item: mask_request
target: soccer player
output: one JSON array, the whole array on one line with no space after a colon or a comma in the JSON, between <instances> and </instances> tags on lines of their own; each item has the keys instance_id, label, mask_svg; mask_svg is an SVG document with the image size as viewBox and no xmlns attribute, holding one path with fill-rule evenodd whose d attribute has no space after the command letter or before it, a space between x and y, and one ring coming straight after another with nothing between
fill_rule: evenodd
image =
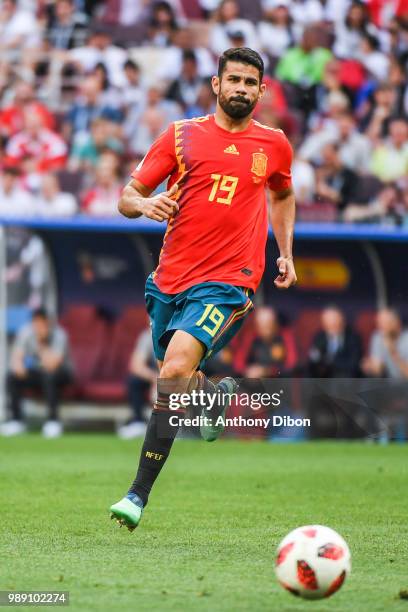
<instances>
[{"instance_id":1,"label":"soccer player","mask_svg":"<svg viewBox=\"0 0 408 612\"><path fill-rule=\"evenodd\" d=\"M151 489L169 454L178 428L171 417L184 411L182 404L177 411L170 410L171 391L203 390L226 398L238 388L233 378L222 379L216 387L200 370L207 358L225 346L236 333L253 306L251 299L263 275L268 225L266 186L271 190L271 221L280 253L277 263L279 273L274 282L277 288L286 289L296 282L292 251L295 205L291 182L291 147L282 131L264 126L252 118L255 107L264 94L262 57L250 48L236 48L225 51L219 60L218 75L212 78L212 87L218 99L214 115L173 122L157 140L134 172L119 201L119 211L128 218L146 217L159 222L167 221L167 228L157 268L147 279L145 296L151 323L153 343L159 369L157 398L146 433L136 477L126 496L110 508L112 517L132 531L139 523ZM229 404L227 400L215 402L211 410L202 407L207 418L201 428L201 436L208 441L216 440L224 428L219 422ZM154 196L149 195L168 177L167 191Z\"/></svg>"}]
</instances>

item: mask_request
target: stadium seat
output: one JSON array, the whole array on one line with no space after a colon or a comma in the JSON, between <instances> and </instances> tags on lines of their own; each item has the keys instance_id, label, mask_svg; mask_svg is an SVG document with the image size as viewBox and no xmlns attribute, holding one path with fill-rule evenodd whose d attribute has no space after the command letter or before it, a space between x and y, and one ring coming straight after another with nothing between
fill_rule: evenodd
<instances>
[{"instance_id":1,"label":"stadium seat","mask_svg":"<svg viewBox=\"0 0 408 612\"><path fill-rule=\"evenodd\" d=\"M67 333L69 338L72 358L75 366L75 386L78 393L82 396L87 383L97 377L103 363L106 345L106 340L108 336L108 326L106 321L100 317L95 307L86 305L76 305L69 308L60 319L60 323Z\"/></svg>"},{"instance_id":2,"label":"stadium seat","mask_svg":"<svg viewBox=\"0 0 408 612\"><path fill-rule=\"evenodd\" d=\"M69 329L73 328L77 329L86 327L95 320L98 316L97 310L95 306L90 304L76 304L68 307L64 312L60 318L61 325Z\"/></svg>"},{"instance_id":3,"label":"stadium seat","mask_svg":"<svg viewBox=\"0 0 408 612\"><path fill-rule=\"evenodd\" d=\"M97 376L85 382L82 389L84 396L89 400L101 402L123 402L126 398L126 389L125 384L128 371L130 357L138 337L148 324L145 307L141 305L126 308L105 337L103 351L103 359L98 370Z\"/></svg>"},{"instance_id":4,"label":"stadium seat","mask_svg":"<svg viewBox=\"0 0 408 612\"><path fill-rule=\"evenodd\" d=\"M124 380L128 372L129 360L137 339L141 332L147 327L148 323L145 307L141 306L127 307L116 322L108 339L108 345L106 348L106 357L101 374L101 378L105 380Z\"/></svg>"}]
</instances>

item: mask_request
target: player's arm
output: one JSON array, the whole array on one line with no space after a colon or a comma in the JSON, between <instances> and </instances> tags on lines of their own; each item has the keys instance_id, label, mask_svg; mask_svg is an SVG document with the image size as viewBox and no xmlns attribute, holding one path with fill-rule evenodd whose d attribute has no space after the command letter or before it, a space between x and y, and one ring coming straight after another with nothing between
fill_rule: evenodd
<instances>
[{"instance_id":1,"label":"player's arm","mask_svg":"<svg viewBox=\"0 0 408 612\"><path fill-rule=\"evenodd\" d=\"M171 125L161 134L153 144L146 155L136 168L132 174L132 179L123 189L118 205L119 212L130 219L144 216L159 222L166 221L178 211L178 204L172 199L178 191L178 185L174 183L168 191L152 196L153 191L167 178L174 175L177 168L177 159L175 153L175 147L174 124Z\"/></svg>"},{"instance_id":2,"label":"player's arm","mask_svg":"<svg viewBox=\"0 0 408 612\"><path fill-rule=\"evenodd\" d=\"M291 187L280 191L270 191L271 209L270 219L276 241L278 245L280 255L277 261L279 273L274 282L277 288L282 289L288 288L296 283L297 279L293 261L292 249L295 218L295 197Z\"/></svg>"},{"instance_id":3,"label":"player's arm","mask_svg":"<svg viewBox=\"0 0 408 612\"><path fill-rule=\"evenodd\" d=\"M123 189L118 205L119 212L126 217L131 218L137 218L143 215L144 216L159 222L167 220L175 214L178 210L178 205L175 201L171 199L177 192L178 188L177 184L173 185L169 191L163 192L152 197L150 197L152 190L148 188L135 179L132 179Z\"/></svg>"}]
</instances>

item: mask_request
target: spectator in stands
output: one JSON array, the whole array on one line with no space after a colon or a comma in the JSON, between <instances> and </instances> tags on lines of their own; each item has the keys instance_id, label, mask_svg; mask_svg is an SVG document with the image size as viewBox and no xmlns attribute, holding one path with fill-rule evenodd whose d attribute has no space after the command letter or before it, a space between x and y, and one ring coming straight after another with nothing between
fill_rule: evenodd
<instances>
[{"instance_id":1,"label":"spectator in stands","mask_svg":"<svg viewBox=\"0 0 408 612\"><path fill-rule=\"evenodd\" d=\"M325 64L331 59L332 55L328 49L319 46L318 37L318 31L316 27L308 27L304 32L300 45L291 48L287 50L280 60L276 69L276 75L280 80L287 81L302 88L307 89L321 82L323 77Z\"/></svg>"},{"instance_id":2,"label":"spectator in stands","mask_svg":"<svg viewBox=\"0 0 408 612\"><path fill-rule=\"evenodd\" d=\"M84 46L87 34L86 16L75 10L75 5L74 0L56 0L51 14L48 21L45 38L46 42L52 49L63 50L69 50L74 48Z\"/></svg>"},{"instance_id":3,"label":"spectator in stands","mask_svg":"<svg viewBox=\"0 0 408 612\"><path fill-rule=\"evenodd\" d=\"M260 378L281 375L285 367L285 363L287 355L287 349L279 327L278 317L275 311L270 307L259 307L255 312L255 321L256 335L249 350L245 375L248 378Z\"/></svg>"},{"instance_id":4,"label":"spectator in stands","mask_svg":"<svg viewBox=\"0 0 408 612\"><path fill-rule=\"evenodd\" d=\"M141 114L139 107L132 108L128 115L127 120L123 128L128 140L130 150L134 153L144 155L157 137L171 121L180 120L183 116L182 109L176 102L164 98L164 88L158 85L153 85L148 89L144 106Z\"/></svg>"},{"instance_id":5,"label":"spectator in stands","mask_svg":"<svg viewBox=\"0 0 408 612\"><path fill-rule=\"evenodd\" d=\"M13 166L8 167L6 166L0 175L0 217L21 217L33 215L34 209L33 200L29 193L19 185L19 169Z\"/></svg>"},{"instance_id":6,"label":"spectator in stands","mask_svg":"<svg viewBox=\"0 0 408 612\"><path fill-rule=\"evenodd\" d=\"M274 114L279 122L287 122L288 128L292 117L288 109L288 106L282 84L276 79L274 79L267 75L265 75L263 81L267 87L262 100L259 101L255 111L255 117L258 119L259 114L266 108Z\"/></svg>"},{"instance_id":7,"label":"spectator in stands","mask_svg":"<svg viewBox=\"0 0 408 612\"><path fill-rule=\"evenodd\" d=\"M362 354L361 341L359 337L351 328L347 326L344 314L337 306L328 306L321 313L321 329L314 337L309 353L309 363L308 367L310 376L318 378L327 378L358 377L360 373L360 362Z\"/></svg>"},{"instance_id":8,"label":"spectator in stands","mask_svg":"<svg viewBox=\"0 0 408 612\"><path fill-rule=\"evenodd\" d=\"M104 107L112 108L120 112L120 116L122 119L121 109L123 105L122 89L112 85L109 79L108 71L104 63L98 63L91 74L97 78L100 84L101 91L100 98L100 104Z\"/></svg>"},{"instance_id":9,"label":"spectator in stands","mask_svg":"<svg viewBox=\"0 0 408 612\"><path fill-rule=\"evenodd\" d=\"M46 217L66 217L73 216L76 212L77 208L77 204L74 196L70 193L61 192L58 177L52 173L48 173L41 176L41 187L38 195L35 199L35 210L36 214Z\"/></svg>"},{"instance_id":10,"label":"spectator in stands","mask_svg":"<svg viewBox=\"0 0 408 612\"><path fill-rule=\"evenodd\" d=\"M11 420L0 425L0 433L5 436L10 436L20 434L26 431L26 426L23 420L21 401L23 391L27 389L41 389L47 405L47 419L42 430L44 436L48 438L55 438L60 436L63 430L58 413L60 389L72 380L73 370L69 352L68 340L66 334L58 325L54 325L44 309L40 308L34 311L31 322L22 328L18 333L12 348L11 355L10 372L8 378L8 389Z\"/></svg>"},{"instance_id":11,"label":"spectator in stands","mask_svg":"<svg viewBox=\"0 0 408 612\"><path fill-rule=\"evenodd\" d=\"M171 83L168 89L166 96L168 99L173 100L180 105L183 109L185 111L196 104L201 87L204 79L198 75L197 59L193 50L185 50L183 53L182 69L180 77Z\"/></svg>"},{"instance_id":12,"label":"spectator in stands","mask_svg":"<svg viewBox=\"0 0 408 612\"><path fill-rule=\"evenodd\" d=\"M55 127L55 118L46 105L36 100L34 89L31 83L22 80L17 82L14 88L14 93L12 103L4 107L0 112L0 134L6 137L10 137L24 129L24 112L27 107L42 116L44 126L52 131Z\"/></svg>"},{"instance_id":13,"label":"spectator in stands","mask_svg":"<svg viewBox=\"0 0 408 612\"><path fill-rule=\"evenodd\" d=\"M38 112L34 109L27 107L24 111L24 129L10 138L6 148L6 159L8 164L22 167L25 175L31 175L40 174L47 171L56 170L63 167L67 158L67 147L63 139L55 132L45 127L42 113Z\"/></svg>"},{"instance_id":14,"label":"spectator in stands","mask_svg":"<svg viewBox=\"0 0 408 612\"><path fill-rule=\"evenodd\" d=\"M141 106L144 99L144 91L141 82L141 71L139 65L132 60L128 59L124 65L124 72L126 80L126 83L122 90L122 98L123 106L127 109L133 105Z\"/></svg>"},{"instance_id":15,"label":"spectator in stands","mask_svg":"<svg viewBox=\"0 0 408 612\"><path fill-rule=\"evenodd\" d=\"M107 68L110 82L117 87L121 87L125 85L126 81L123 69L125 63L127 59L127 55L126 51L112 44L112 36L110 30L105 26L96 26L90 34L86 45L72 49L69 53L67 61L75 64L82 74L86 74L92 72L99 63L103 63Z\"/></svg>"},{"instance_id":16,"label":"spectator in stands","mask_svg":"<svg viewBox=\"0 0 408 612\"><path fill-rule=\"evenodd\" d=\"M337 131L340 156L343 163L346 167L358 173L365 173L368 171L371 148L370 140L365 135L360 133L357 129L355 120L351 112L343 112L337 121Z\"/></svg>"},{"instance_id":17,"label":"spectator in stands","mask_svg":"<svg viewBox=\"0 0 408 612\"><path fill-rule=\"evenodd\" d=\"M97 11L99 16L102 18L103 23L112 26L135 26L143 19L147 4L146 0L133 0L130 2L126 0L105 0L102 2L99 0L87 0L95 4L101 4L100 10Z\"/></svg>"},{"instance_id":18,"label":"spectator in stands","mask_svg":"<svg viewBox=\"0 0 408 612\"><path fill-rule=\"evenodd\" d=\"M370 343L369 355L362 362L362 369L366 375L375 377L404 378L408 378L408 330L403 330L401 319L397 311L390 308L384 308L378 311L377 318L377 329L373 334Z\"/></svg>"},{"instance_id":19,"label":"spectator in stands","mask_svg":"<svg viewBox=\"0 0 408 612\"><path fill-rule=\"evenodd\" d=\"M297 156L295 156L292 163L292 177L293 187L297 202L303 204L309 204L313 202L316 189L316 179L314 166L307 161Z\"/></svg>"},{"instance_id":20,"label":"spectator in stands","mask_svg":"<svg viewBox=\"0 0 408 612\"><path fill-rule=\"evenodd\" d=\"M289 48L280 59L275 71L275 75L279 80L284 81L290 84L292 90L290 93L292 105L303 113L306 119L315 107L315 90L317 85L322 81L325 65L332 58L332 54L330 50L321 46L319 38L320 33L316 26L310 26L304 30L300 45Z\"/></svg>"},{"instance_id":21,"label":"spectator in stands","mask_svg":"<svg viewBox=\"0 0 408 612\"><path fill-rule=\"evenodd\" d=\"M123 144L116 135L116 124L101 117L92 121L90 133L84 132L75 139L72 146L71 155L69 162L69 167L71 171L85 170L92 170L97 164L102 153L109 150L119 154L123 153Z\"/></svg>"},{"instance_id":22,"label":"spectator in stands","mask_svg":"<svg viewBox=\"0 0 408 612\"><path fill-rule=\"evenodd\" d=\"M222 0L215 17L215 22L211 28L209 44L211 50L217 56L221 55L225 50L233 46L230 41L239 33L242 42L241 46L249 47L259 51L259 42L254 25L249 20L240 18L240 8L237 0Z\"/></svg>"},{"instance_id":23,"label":"spectator in stands","mask_svg":"<svg viewBox=\"0 0 408 612\"><path fill-rule=\"evenodd\" d=\"M268 2L265 8L263 20L258 23L258 34L262 50L273 58L280 58L286 50L295 43L294 33L292 29L292 20L290 12L290 0L274 0L272 3Z\"/></svg>"},{"instance_id":24,"label":"spectator in stands","mask_svg":"<svg viewBox=\"0 0 408 612\"><path fill-rule=\"evenodd\" d=\"M357 58L369 73L373 75L379 82L387 78L389 67L389 60L387 56L380 51L380 45L378 39L371 34L366 33L363 37L357 53Z\"/></svg>"},{"instance_id":25,"label":"spectator in stands","mask_svg":"<svg viewBox=\"0 0 408 612\"><path fill-rule=\"evenodd\" d=\"M167 123L165 113L158 106L148 106L141 117L137 132L135 137L131 144L131 149L134 153L145 155L158 137L165 129Z\"/></svg>"},{"instance_id":26,"label":"spectator in stands","mask_svg":"<svg viewBox=\"0 0 408 612\"><path fill-rule=\"evenodd\" d=\"M117 156L111 152L104 152L100 158L96 170L94 186L89 189L84 195L82 199L82 212L89 215L107 217L117 215L117 203L119 199L122 186L119 180L119 161Z\"/></svg>"},{"instance_id":27,"label":"spectator in stands","mask_svg":"<svg viewBox=\"0 0 408 612\"><path fill-rule=\"evenodd\" d=\"M192 29L188 27L181 27L173 34L171 46L167 48L162 60L156 72L156 81L161 84L162 82L169 83L180 76L182 68L183 51L188 50L193 50L196 57L199 76L204 78L210 77L216 73L216 66L213 57L208 49L202 46L197 46L194 33Z\"/></svg>"},{"instance_id":28,"label":"spectator in stands","mask_svg":"<svg viewBox=\"0 0 408 612\"><path fill-rule=\"evenodd\" d=\"M100 117L113 122L120 122L122 115L118 109L102 105L102 88L100 80L97 76L89 76L81 82L79 89L78 96L68 112L66 117L65 132L68 139L71 135L75 136L84 132L89 132L90 126L92 121Z\"/></svg>"},{"instance_id":29,"label":"spectator in stands","mask_svg":"<svg viewBox=\"0 0 408 612\"><path fill-rule=\"evenodd\" d=\"M160 1L153 4L147 32L147 41L148 43L157 47L166 47L170 45L173 36L177 28L177 21L173 9L169 3L164 1Z\"/></svg>"},{"instance_id":30,"label":"spectator in stands","mask_svg":"<svg viewBox=\"0 0 408 612\"><path fill-rule=\"evenodd\" d=\"M376 29L374 25L370 23L368 11L366 6L362 2L355 0L351 4L346 14L343 22L338 24L335 31L335 41L333 49L335 56L342 58L358 58L360 46L364 36L368 33L376 35Z\"/></svg>"},{"instance_id":31,"label":"spectator in stands","mask_svg":"<svg viewBox=\"0 0 408 612\"><path fill-rule=\"evenodd\" d=\"M350 169L345 167L341 160L339 152L339 145L334 143L329 143L323 148L322 155L322 165L317 169L316 176L316 190L315 194L316 198L324 202L330 202L336 205L338 210L342 212L346 205L354 200L357 183L357 174Z\"/></svg>"},{"instance_id":32,"label":"spectator in stands","mask_svg":"<svg viewBox=\"0 0 408 612\"><path fill-rule=\"evenodd\" d=\"M383 181L394 181L407 176L408 170L408 123L405 117L393 118L389 123L388 137L384 142L377 145L373 150L370 167L373 174Z\"/></svg>"},{"instance_id":33,"label":"spectator in stands","mask_svg":"<svg viewBox=\"0 0 408 612\"><path fill-rule=\"evenodd\" d=\"M332 120L326 119L321 128L313 133L305 139L299 151L301 157L317 164L321 161L324 146L331 143L336 143L338 146L340 158L344 166L358 173L365 173L368 171L372 146L368 137L358 131L356 126L356 122L353 116L348 110L340 110ZM346 101L344 94L339 93L343 98Z\"/></svg>"},{"instance_id":34,"label":"spectator in stands","mask_svg":"<svg viewBox=\"0 0 408 612\"><path fill-rule=\"evenodd\" d=\"M313 24L322 22L325 18L325 6L318 0L291 0L290 5L290 11L293 22L293 27L295 34L295 38L299 40L305 28ZM271 2L275 5L275 0L263 0L267 5ZM329 4L330 0L324 4Z\"/></svg>"},{"instance_id":35,"label":"spectator in stands","mask_svg":"<svg viewBox=\"0 0 408 612\"><path fill-rule=\"evenodd\" d=\"M215 110L215 96L212 87L210 79L204 79L202 83L198 92L196 104L191 106L187 108L185 114L186 118L190 118L202 116L213 113Z\"/></svg>"},{"instance_id":36,"label":"spectator in stands","mask_svg":"<svg viewBox=\"0 0 408 612\"><path fill-rule=\"evenodd\" d=\"M408 115L408 85L405 73L405 67L403 61L397 58L392 57L390 61L389 78L389 83L393 86L396 96L396 100L394 110L396 115Z\"/></svg>"},{"instance_id":37,"label":"spectator in stands","mask_svg":"<svg viewBox=\"0 0 408 612\"><path fill-rule=\"evenodd\" d=\"M19 59L22 50L31 49L38 47L40 42L39 29L36 21L33 15L19 6L18 0L3 0L0 9L0 56L3 61L15 61Z\"/></svg>"},{"instance_id":38,"label":"spectator in stands","mask_svg":"<svg viewBox=\"0 0 408 612\"><path fill-rule=\"evenodd\" d=\"M401 191L397 185L389 184L384 187L374 199L366 204L351 203L344 211L343 220L347 222L374 222L389 225L399 225L403 223L408 211L405 202L407 190Z\"/></svg>"},{"instance_id":39,"label":"spectator in stands","mask_svg":"<svg viewBox=\"0 0 408 612\"><path fill-rule=\"evenodd\" d=\"M129 422L118 429L118 436L124 439L127 439L144 436L146 430L146 426L143 413L144 406L149 404L149 399L154 390L158 375L152 340L151 329L147 329L142 332L138 338L131 358L129 367L128 390L128 396L132 414Z\"/></svg>"},{"instance_id":40,"label":"spectator in stands","mask_svg":"<svg viewBox=\"0 0 408 612\"><path fill-rule=\"evenodd\" d=\"M386 125L388 121L395 113L397 109L398 99L398 94L396 88L389 82L384 82L377 87L364 99L360 101L356 111L359 118L359 126L361 131L365 131L369 138L374 142L385 136L386 132Z\"/></svg>"},{"instance_id":41,"label":"spectator in stands","mask_svg":"<svg viewBox=\"0 0 408 612\"><path fill-rule=\"evenodd\" d=\"M341 76L342 68L341 63L337 58L333 58L325 64L321 83L316 86L315 97L315 112L320 116L328 115L330 102L333 97L331 94L336 93L344 94L350 102L350 93L347 87L344 86Z\"/></svg>"}]
</instances>

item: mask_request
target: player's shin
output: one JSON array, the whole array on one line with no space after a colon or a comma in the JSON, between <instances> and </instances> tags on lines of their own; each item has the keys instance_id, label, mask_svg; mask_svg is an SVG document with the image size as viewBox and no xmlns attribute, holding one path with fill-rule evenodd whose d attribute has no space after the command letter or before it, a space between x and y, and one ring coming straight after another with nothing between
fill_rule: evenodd
<instances>
[{"instance_id":1,"label":"player's shin","mask_svg":"<svg viewBox=\"0 0 408 612\"><path fill-rule=\"evenodd\" d=\"M167 381L158 381L158 394L148 426L142 448L136 477L129 490L128 496L137 494L141 500L145 507L151 490L170 453L175 438L179 428L178 421L178 417L183 416L185 410L181 408L177 410L170 410L169 401L170 394Z\"/></svg>"}]
</instances>

